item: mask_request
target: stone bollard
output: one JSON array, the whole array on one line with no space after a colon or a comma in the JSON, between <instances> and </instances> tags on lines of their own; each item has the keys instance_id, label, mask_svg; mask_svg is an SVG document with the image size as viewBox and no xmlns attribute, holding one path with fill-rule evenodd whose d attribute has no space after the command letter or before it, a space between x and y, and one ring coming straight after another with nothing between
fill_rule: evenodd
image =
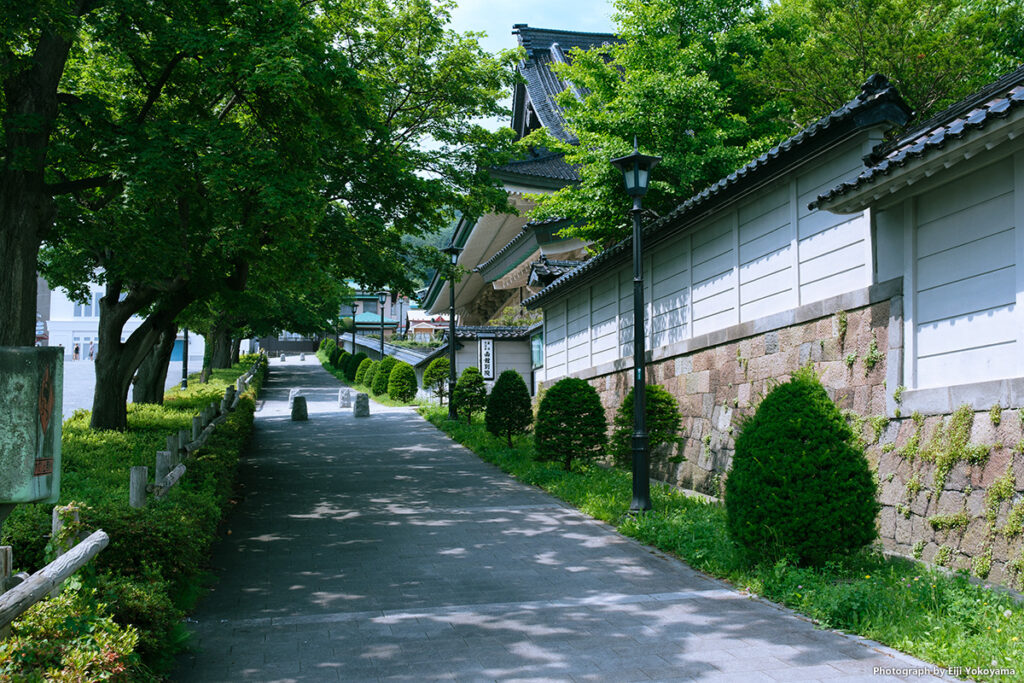
<instances>
[{"instance_id":1,"label":"stone bollard","mask_svg":"<svg viewBox=\"0 0 1024 683\"><path fill-rule=\"evenodd\" d=\"M299 395L295 397L291 409L291 419L294 421L304 421L308 420L308 416L306 400L304 396Z\"/></svg>"},{"instance_id":2,"label":"stone bollard","mask_svg":"<svg viewBox=\"0 0 1024 683\"><path fill-rule=\"evenodd\" d=\"M291 409L293 405L294 401L296 397L301 395L301 389L297 388L289 389L289 409Z\"/></svg>"},{"instance_id":3,"label":"stone bollard","mask_svg":"<svg viewBox=\"0 0 1024 683\"><path fill-rule=\"evenodd\" d=\"M338 400L338 406L343 408L347 408L352 406L351 390L347 389L339 389Z\"/></svg>"},{"instance_id":4,"label":"stone bollard","mask_svg":"<svg viewBox=\"0 0 1024 683\"><path fill-rule=\"evenodd\" d=\"M284 360L285 362L286 357L284 353L281 353L279 357L279 360L283 362Z\"/></svg>"},{"instance_id":5,"label":"stone bollard","mask_svg":"<svg viewBox=\"0 0 1024 683\"><path fill-rule=\"evenodd\" d=\"M357 393L354 406L354 417L367 417L370 415L369 404L369 398L367 394L363 393Z\"/></svg>"},{"instance_id":6,"label":"stone bollard","mask_svg":"<svg viewBox=\"0 0 1024 683\"><path fill-rule=\"evenodd\" d=\"M300 362L304 362L305 360L305 355L304 353L300 353Z\"/></svg>"}]
</instances>

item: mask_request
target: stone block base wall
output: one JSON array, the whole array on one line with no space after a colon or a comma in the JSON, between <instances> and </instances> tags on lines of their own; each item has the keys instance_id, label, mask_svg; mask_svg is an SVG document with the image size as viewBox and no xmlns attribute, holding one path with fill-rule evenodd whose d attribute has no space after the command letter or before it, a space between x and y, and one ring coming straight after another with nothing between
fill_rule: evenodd
<instances>
[{"instance_id":1,"label":"stone block base wall","mask_svg":"<svg viewBox=\"0 0 1024 683\"><path fill-rule=\"evenodd\" d=\"M861 307L655 361L649 365L648 383L661 385L677 398L685 432L681 447L657 449L652 455L652 477L714 496L721 496L734 451L734 438L745 415L749 415L773 383L784 381L797 369L811 362L830 395L860 434L879 482L880 536L885 550L971 573L1003 584L1021 586L1024 571L1024 410L994 409L991 413L962 408L952 415L905 415L900 412L902 345L902 299L899 295ZM629 368L586 378L598 391L610 422L632 384Z\"/></svg>"}]
</instances>

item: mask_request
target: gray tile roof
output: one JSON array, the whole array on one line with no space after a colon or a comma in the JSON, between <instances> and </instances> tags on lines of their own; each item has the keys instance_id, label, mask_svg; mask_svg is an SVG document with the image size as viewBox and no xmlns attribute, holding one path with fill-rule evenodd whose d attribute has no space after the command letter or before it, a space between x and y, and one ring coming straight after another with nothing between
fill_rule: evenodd
<instances>
[{"instance_id":1,"label":"gray tile roof","mask_svg":"<svg viewBox=\"0 0 1024 683\"><path fill-rule=\"evenodd\" d=\"M686 226L692 216L705 213L715 206L735 198L739 193L769 181L815 153L827 148L837 141L860 129L885 122L902 126L911 116L910 109L884 76L876 74L866 81L859 95L842 107L829 114L679 205L671 212L646 226L643 231L645 241L650 237L668 235ZM533 307L559 289L602 266L630 255L632 247L632 237L628 237L561 277L544 289L523 302L526 307Z\"/></svg>"},{"instance_id":2,"label":"gray tile roof","mask_svg":"<svg viewBox=\"0 0 1024 683\"><path fill-rule=\"evenodd\" d=\"M841 184L818 196L808 207L813 210L863 186L870 184L915 160L922 159L946 146L950 141L963 139L983 129L994 121L1006 117L1015 109L1024 105L1024 65L1014 71L959 102L900 137L891 143L881 147L865 159L869 167L853 180Z\"/></svg>"},{"instance_id":3,"label":"gray tile roof","mask_svg":"<svg viewBox=\"0 0 1024 683\"><path fill-rule=\"evenodd\" d=\"M560 217L551 217L553 218L543 219L526 223L521 230L510 242L500 249L490 258L472 270L478 271L485 270L491 265L499 260L509 251L516 248L520 244L534 235L535 228L543 226L567 222L567 219Z\"/></svg>"},{"instance_id":4,"label":"gray tile roof","mask_svg":"<svg viewBox=\"0 0 1024 683\"><path fill-rule=\"evenodd\" d=\"M579 182L580 178L576 166L568 164L560 153L554 153L542 148L530 150L529 156L509 162L503 165L492 168L492 172L500 177L519 176L530 178L544 178L562 182L566 184L572 182Z\"/></svg>"},{"instance_id":5,"label":"gray tile roof","mask_svg":"<svg viewBox=\"0 0 1024 683\"><path fill-rule=\"evenodd\" d=\"M567 273L582 265L585 261L571 260L550 260L543 256L538 260L531 264L531 271L528 284L532 287L545 287Z\"/></svg>"},{"instance_id":6,"label":"gray tile roof","mask_svg":"<svg viewBox=\"0 0 1024 683\"><path fill-rule=\"evenodd\" d=\"M489 337L504 340L520 340L529 339L532 333L541 327L543 323L537 323L533 325L513 327L509 326L457 326L455 331L456 340L474 340L484 337Z\"/></svg>"},{"instance_id":7,"label":"gray tile roof","mask_svg":"<svg viewBox=\"0 0 1024 683\"><path fill-rule=\"evenodd\" d=\"M585 50L618 40L613 34L601 33L588 33L537 28L532 28L525 24L515 24L512 31L518 36L519 44L527 51L527 58L519 63L519 71L526 81L526 88L538 118L551 135L569 142L576 142L576 138L564 128L565 122L561 107L555 102L555 96L566 90L569 85L559 79L551 70L552 63L569 61L569 51L576 46Z\"/></svg>"}]
</instances>

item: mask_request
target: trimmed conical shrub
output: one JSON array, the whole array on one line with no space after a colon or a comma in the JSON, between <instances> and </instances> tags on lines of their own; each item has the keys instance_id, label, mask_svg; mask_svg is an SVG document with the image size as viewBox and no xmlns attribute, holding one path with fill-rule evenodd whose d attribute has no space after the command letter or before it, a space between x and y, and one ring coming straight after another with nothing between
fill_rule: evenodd
<instances>
[{"instance_id":1,"label":"trimmed conical shrub","mask_svg":"<svg viewBox=\"0 0 1024 683\"><path fill-rule=\"evenodd\" d=\"M360 352L349 357L345 366L344 369L346 379L350 382L354 382L356 378L356 374L360 365L367 357L365 353Z\"/></svg>"},{"instance_id":2,"label":"trimmed conical shrub","mask_svg":"<svg viewBox=\"0 0 1024 683\"><path fill-rule=\"evenodd\" d=\"M660 445L679 441L681 418L675 397L659 385L647 385L646 390L646 424L649 446L652 451ZM609 448L615 464L622 467L630 467L632 463L632 438L634 427L634 390L632 388L620 405L613 420L613 431L610 441Z\"/></svg>"},{"instance_id":3,"label":"trimmed conical shrub","mask_svg":"<svg viewBox=\"0 0 1024 683\"><path fill-rule=\"evenodd\" d=\"M444 399L447 394L450 369L449 357L438 357L431 361L424 373L423 380L424 388L430 391L443 403Z\"/></svg>"},{"instance_id":4,"label":"trimmed conical shrub","mask_svg":"<svg viewBox=\"0 0 1024 683\"><path fill-rule=\"evenodd\" d=\"M353 381L357 384L364 384L364 379L367 371L372 364L374 362L368 358L363 358L359 364Z\"/></svg>"},{"instance_id":5,"label":"trimmed conical shrub","mask_svg":"<svg viewBox=\"0 0 1024 683\"><path fill-rule=\"evenodd\" d=\"M345 368L348 361L351 357L350 353L344 350L340 350L333 364L335 368L344 371Z\"/></svg>"},{"instance_id":6,"label":"trimmed conical shrub","mask_svg":"<svg viewBox=\"0 0 1024 683\"><path fill-rule=\"evenodd\" d=\"M879 510L872 474L863 452L856 444L855 435L823 387L810 366L795 373L789 382L776 386L764 398L753 415L742 424L726 486L725 498L728 532L751 560L787 557L803 565L819 565L837 555L853 552L872 542L877 536L875 520Z\"/></svg>"},{"instance_id":7,"label":"trimmed conical shrub","mask_svg":"<svg viewBox=\"0 0 1024 683\"><path fill-rule=\"evenodd\" d=\"M569 470L574 460L590 461L600 456L605 449L607 423L603 407L595 389L583 380L575 378L565 378L557 382L546 391L540 403L535 429L535 446L538 459L562 462L565 469Z\"/></svg>"},{"instance_id":8,"label":"trimmed conical shrub","mask_svg":"<svg viewBox=\"0 0 1024 683\"><path fill-rule=\"evenodd\" d=\"M415 398L418 387L415 370L409 363L403 362L398 362L391 371L388 383L388 395L392 400L408 402Z\"/></svg>"},{"instance_id":9,"label":"trimmed conical shrub","mask_svg":"<svg viewBox=\"0 0 1024 683\"><path fill-rule=\"evenodd\" d=\"M533 420L531 398L525 382L520 374L511 368L501 373L493 387L486 404L485 422L487 430L494 435L507 438L508 446L512 446L512 435L525 433L529 428Z\"/></svg>"},{"instance_id":10,"label":"trimmed conical shrub","mask_svg":"<svg viewBox=\"0 0 1024 683\"><path fill-rule=\"evenodd\" d=\"M377 372L374 376L371 388L373 395L379 395L386 394L391 372L397 363L396 359L390 356L385 356L380 362Z\"/></svg>"},{"instance_id":11,"label":"trimmed conical shrub","mask_svg":"<svg viewBox=\"0 0 1024 683\"><path fill-rule=\"evenodd\" d=\"M452 399L456 407L457 413L467 416L467 422L471 423L473 414L481 412L486 409L487 399L486 385L479 369L471 366L465 369L457 382Z\"/></svg>"},{"instance_id":12,"label":"trimmed conical shrub","mask_svg":"<svg viewBox=\"0 0 1024 683\"><path fill-rule=\"evenodd\" d=\"M372 384L378 371L381 362L376 360L371 360L369 366L364 374L363 385L372 389Z\"/></svg>"}]
</instances>

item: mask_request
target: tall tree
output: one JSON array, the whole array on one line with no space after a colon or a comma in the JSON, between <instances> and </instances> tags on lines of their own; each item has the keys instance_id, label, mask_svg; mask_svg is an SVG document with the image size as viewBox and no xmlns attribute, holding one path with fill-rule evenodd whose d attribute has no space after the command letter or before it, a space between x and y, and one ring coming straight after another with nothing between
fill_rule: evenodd
<instances>
[{"instance_id":1,"label":"tall tree","mask_svg":"<svg viewBox=\"0 0 1024 683\"><path fill-rule=\"evenodd\" d=\"M749 60L742 76L746 81L765 84L773 96L787 103L792 124L802 126L845 103L857 94L861 84L875 72L886 75L913 109L919 122L1019 65L1024 56L1024 7L1019 2L998 0L779 0L768 15L767 48L757 60Z\"/></svg>"},{"instance_id":2,"label":"tall tree","mask_svg":"<svg viewBox=\"0 0 1024 683\"><path fill-rule=\"evenodd\" d=\"M621 188L621 175L608 163L610 159L628 153L636 136L643 151L664 157L643 204L652 213L663 213L764 149L786 129L758 85L739 80L735 73L745 54L756 54L762 47L758 32L765 13L758 2L723 0L681 3L676 0L615 0L617 32L622 42L584 52L575 49L570 64L556 66L559 75L580 87L582 98L568 90L560 96L568 126L580 141L577 146L553 139L541 129L525 140L526 144L542 144L565 153L567 162L580 165L581 183L540 198L535 217L562 216L575 219L580 224L565 231L604 244L615 242L628 233L626 215L628 200Z\"/></svg>"}]
</instances>

